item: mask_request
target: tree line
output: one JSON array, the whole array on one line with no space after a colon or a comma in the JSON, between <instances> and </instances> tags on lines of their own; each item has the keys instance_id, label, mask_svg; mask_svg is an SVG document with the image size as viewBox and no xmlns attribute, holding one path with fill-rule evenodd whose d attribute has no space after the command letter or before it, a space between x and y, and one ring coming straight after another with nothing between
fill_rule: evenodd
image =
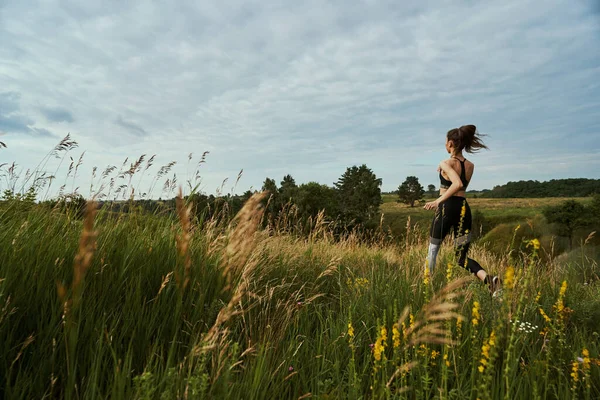
<instances>
[{"instance_id":1,"label":"tree line","mask_svg":"<svg viewBox=\"0 0 600 400\"><path fill-rule=\"evenodd\" d=\"M525 181L523 180L515 182L510 181L503 185L496 186L491 190L484 190L478 195L488 198L531 198L554 197L586 197L600 192L600 179L572 178L574 179L555 179L548 181L542 182L531 180Z\"/></svg>"}]
</instances>

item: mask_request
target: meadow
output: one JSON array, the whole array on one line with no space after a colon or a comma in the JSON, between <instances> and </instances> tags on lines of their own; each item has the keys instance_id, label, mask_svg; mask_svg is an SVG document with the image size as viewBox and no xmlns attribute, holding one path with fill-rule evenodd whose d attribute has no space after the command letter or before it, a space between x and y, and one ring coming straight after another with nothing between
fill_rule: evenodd
<instances>
[{"instance_id":1,"label":"meadow","mask_svg":"<svg viewBox=\"0 0 600 400\"><path fill-rule=\"evenodd\" d=\"M142 212L112 214L89 205L83 220L72 214L14 200L0 203L0 397L13 399L52 398L81 399L192 399L215 398L248 399L384 399L565 399L600 398L600 287L598 262L588 257L565 258L544 256L544 245L526 230L526 222L514 227L506 250L491 249L479 240L470 252L490 273L504 276L503 297L492 298L487 288L456 266L451 246L444 246L432 277L423 268L428 244L418 225L420 216L392 202L383 203L382 212L408 227L400 240L388 240L385 233L367 239L355 233L335 238L325 220L315 220L309 235L301 236L276 226L262 227L261 195L254 195L231 223L194 217L184 200L178 200L177 215L158 215ZM490 217L507 213L495 200L469 200ZM539 202L533 207L522 207L522 216L535 217ZM523 201L502 200L517 208Z\"/></svg>"}]
</instances>

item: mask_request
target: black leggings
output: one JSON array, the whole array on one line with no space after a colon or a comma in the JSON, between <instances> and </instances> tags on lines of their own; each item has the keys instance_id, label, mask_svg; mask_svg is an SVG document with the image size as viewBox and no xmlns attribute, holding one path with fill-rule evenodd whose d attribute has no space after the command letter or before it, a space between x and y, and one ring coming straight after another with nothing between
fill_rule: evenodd
<instances>
[{"instance_id":1,"label":"black leggings","mask_svg":"<svg viewBox=\"0 0 600 400\"><path fill-rule=\"evenodd\" d=\"M430 235L430 243L434 246L439 246L447 235L452 229L455 242L455 251L458 263L462 267L467 269L475 275L483 269L480 264L471 258L467 258L467 254L470 246L471 239L472 217L469 205L464 197L456 196L452 196L440 205L437 209L431 226ZM435 259L431 261L435 263Z\"/></svg>"}]
</instances>

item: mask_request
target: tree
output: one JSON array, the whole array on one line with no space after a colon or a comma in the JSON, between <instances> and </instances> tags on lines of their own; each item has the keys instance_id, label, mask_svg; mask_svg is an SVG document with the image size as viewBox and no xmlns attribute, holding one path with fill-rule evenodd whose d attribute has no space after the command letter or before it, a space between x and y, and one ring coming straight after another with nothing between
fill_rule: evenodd
<instances>
[{"instance_id":1,"label":"tree","mask_svg":"<svg viewBox=\"0 0 600 400\"><path fill-rule=\"evenodd\" d=\"M555 224L558 234L569 238L570 250L573 246L573 235L575 230L586 225L586 209L584 205L574 200L568 200L558 205L546 207L543 211L543 215L549 223Z\"/></svg>"},{"instance_id":2,"label":"tree","mask_svg":"<svg viewBox=\"0 0 600 400\"><path fill-rule=\"evenodd\" d=\"M400 185L397 192L401 202L408 204L412 207L414 207L414 203L422 198L425 192L423 188L419 182L417 177L413 176L408 176L404 182Z\"/></svg>"},{"instance_id":3,"label":"tree","mask_svg":"<svg viewBox=\"0 0 600 400\"><path fill-rule=\"evenodd\" d=\"M347 168L346 172L342 175L334 185L337 192L338 203L340 208L340 216L347 226L364 223L376 215L382 202L381 191L382 180L375 175L367 166L363 164L359 167L355 166Z\"/></svg>"},{"instance_id":4,"label":"tree","mask_svg":"<svg viewBox=\"0 0 600 400\"><path fill-rule=\"evenodd\" d=\"M268 206L265 211L269 218L274 218L277 214L279 212L280 206L279 191L275 182L275 180L267 177L264 182L262 188L262 192L269 192L264 201Z\"/></svg>"},{"instance_id":5,"label":"tree","mask_svg":"<svg viewBox=\"0 0 600 400\"><path fill-rule=\"evenodd\" d=\"M284 192L286 190L297 188L296 182L292 176L288 174L284 176L282 181L280 183L280 192Z\"/></svg>"},{"instance_id":6,"label":"tree","mask_svg":"<svg viewBox=\"0 0 600 400\"><path fill-rule=\"evenodd\" d=\"M279 193L281 194L281 198L283 202L287 202L296 197L298 187L293 177L289 174L284 177L280 184Z\"/></svg>"},{"instance_id":7,"label":"tree","mask_svg":"<svg viewBox=\"0 0 600 400\"><path fill-rule=\"evenodd\" d=\"M428 193L430 197L435 197L436 187L435 185L431 184L429 184L428 187Z\"/></svg>"},{"instance_id":8,"label":"tree","mask_svg":"<svg viewBox=\"0 0 600 400\"><path fill-rule=\"evenodd\" d=\"M338 208L337 204L336 191L331 187L314 182L308 182L310 183L303 184L298 188L297 203L301 214L305 217L316 217L321 211L325 210L325 215L331 219L334 219L338 214Z\"/></svg>"}]
</instances>

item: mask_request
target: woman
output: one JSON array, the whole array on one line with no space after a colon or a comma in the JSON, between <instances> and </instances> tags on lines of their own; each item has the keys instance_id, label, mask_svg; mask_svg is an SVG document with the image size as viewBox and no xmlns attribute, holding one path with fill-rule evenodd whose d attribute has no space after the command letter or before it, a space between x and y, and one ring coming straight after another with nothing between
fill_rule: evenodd
<instances>
[{"instance_id":1,"label":"woman","mask_svg":"<svg viewBox=\"0 0 600 400\"><path fill-rule=\"evenodd\" d=\"M465 192L473 174L474 164L466 159L463 155L463 150L469 153L474 153L481 149L487 149L474 125L466 125L447 131L446 150L450 154L450 158L441 162L438 168L441 183L440 188L440 197L436 200L425 204L424 209L429 210L436 210L430 232L430 242L427 261L431 274L435 267L437 255L441 244L446 235L452 230L454 236L456 257L459 265L467 269L489 286L494 295L501 285L498 276L490 277L477 261L467 257L471 239L472 217L470 208L465 197Z\"/></svg>"}]
</instances>

